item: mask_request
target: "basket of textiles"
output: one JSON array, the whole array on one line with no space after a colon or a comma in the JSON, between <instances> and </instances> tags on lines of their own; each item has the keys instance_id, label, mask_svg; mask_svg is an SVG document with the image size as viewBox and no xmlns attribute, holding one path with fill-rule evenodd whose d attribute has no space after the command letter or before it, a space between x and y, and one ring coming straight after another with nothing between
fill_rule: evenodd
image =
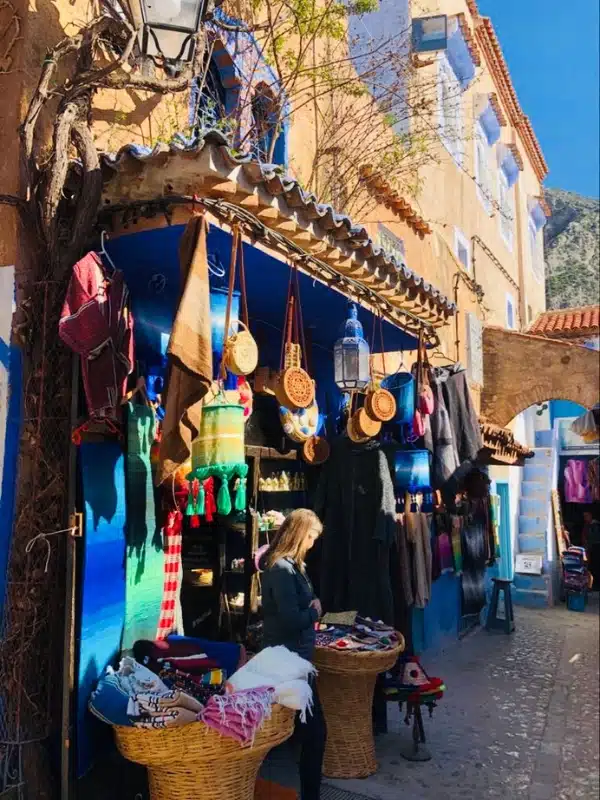
<instances>
[{"instance_id":1,"label":"basket of textiles","mask_svg":"<svg viewBox=\"0 0 600 800\"><path fill-rule=\"evenodd\" d=\"M327 615L317 634L314 662L318 670L318 688L327 724L328 734L323 771L329 778L363 778L375 773L377 769L372 724L372 704L377 675L391 669L404 649L404 637L383 623L356 616L353 624L328 623Z\"/></svg>"},{"instance_id":2,"label":"basket of textiles","mask_svg":"<svg viewBox=\"0 0 600 800\"><path fill-rule=\"evenodd\" d=\"M118 671L108 670L90 699L90 711L114 728L117 746L124 758L147 767L151 800L189 800L201 793L203 800L253 800L258 771L267 753L292 735L296 711L305 716L313 699L308 680L315 667L284 648L267 648L238 670L239 658L229 679L232 660L222 669L205 653L182 655L179 645L188 641L183 637L174 637L167 642L167 654L163 643L137 642L133 652L145 663L128 656L121 660ZM216 648L240 648L236 645L214 643Z\"/></svg>"}]
</instances>

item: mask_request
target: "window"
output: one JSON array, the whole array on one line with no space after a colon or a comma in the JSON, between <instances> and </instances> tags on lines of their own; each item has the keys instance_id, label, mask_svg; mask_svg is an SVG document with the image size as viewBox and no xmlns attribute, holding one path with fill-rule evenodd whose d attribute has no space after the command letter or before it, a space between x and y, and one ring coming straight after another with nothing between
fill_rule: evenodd
<instances>
[{"instance_id":1,"label":"window","mask_svg":"<svg viewBox=\"0 0 600 800\"><path fill-rule=\"evenodd\" d=\"M412 47L414 52L428 52L446 49L448 37L448 20L446 15L436 15L427 17L417 18L412 21Z\"/></svg>"},{"instance_id":2,"label":"window","mask_svg":"<svg viewBox=\"0 0 600 800\"><path fill-rule=\"evenodd\" d=\"M385 251L388 256L393 256L399 264L403 264L405 261L405 248L404 241L391 232L387 227L382 224L379 224L379 244Z\"/></svg>"},{"instance_id":3,"label":"window","mask_svg":"<svg viewBox=\"0 0 600 800\"><path fill-rule=\"evenodd\" d=\"M217 127L220 121L226 117L226 92L222 83L218 68L213 60L211 60L206 76L202 92L199 96L196 94L198 106L197 115L198 126L202 130L206 130Z\"/></svg>"},{"instance_id":4,"label":"window","mask_svg":"<svg viewBox=\"0 0 600 800\"><path fill-rule=\"evenodd\" d=\"M491 215L493 208L492 202L493 198L493 194L491 186L491 174L489 165L490 159L490 149L487 138L479 122L475 129L475 152L474 156L475 168L475 177L477 192L479 198L487 214Z\"/></svg>"},{"instance_id":5,"label":"window","mask_svg":"<svg viewBox=\"0 0 600 800\"><path fill-rule=\"evenodd\" d=\"M506 326L508 329L515 330L517 326L516 325L516 315L515 302L514 298L511 294L507 294L506 299Z\"/></svg>"},{"instance_id":6,"label":"window","mask_svg":"<svg viewBox=\"0 0 600 800\"><path fill-rule=\"evenodd\" d=\"M538 283L542 283L544 279L545 270L542 245L535 222L530 217L528 226L529 244L531 269L535 278Z\"/></svg>"},{"instance_id":7,"label":"window","mask_svg":"<svg viewBox=\"0 0 600 800\"><path fill-rule=\"evenodd\" d=\"M463 159L462 97L462 92L460 84L446 57L442 55L439 60L438 89L438 108L440 137L444 146L452 156L458 165L462 165Z\"/></svg>"},{"instance_id":8,"label":"window","mask_svg":"<svg viewBox=\"0 0 600 800\"><path fill-rule=\"evenodd\" d=\"M471 267L469 242L461 230L455 227L454 251L458 260L466 270L470 272Z\"/></svg>"},{"instance_id":9,"label":"window","mask_svg":"<svg viewBox=\"0 0 600 800\"><path fill-rule=\"evenodd\" d=\"M283 114L280 104L269 87L262 82L257 85L255 93L252 99L252 115L254 127L254 149L257 160L263 163L286 164L286 148L284 127L281 120Z\"/></svg>"},{"instance_id":10,"label":"window","mask_svg":"<svg viewBox=\"0 0 600 800\"><path fill-rule=\"evenodd\" d=\"M500 169L498 175L498 196L500 228L501 235L508 249L512 251L513 245L514 205L514 192L503 169Z\"/></svg>"}]
</instances>

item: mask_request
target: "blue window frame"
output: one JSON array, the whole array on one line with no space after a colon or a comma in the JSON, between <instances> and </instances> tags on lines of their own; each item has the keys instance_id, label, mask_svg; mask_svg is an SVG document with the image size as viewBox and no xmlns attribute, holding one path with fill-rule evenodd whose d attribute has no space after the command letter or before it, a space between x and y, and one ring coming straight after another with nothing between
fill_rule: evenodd
<instances>
[{"instance_id":1,"label":"blue window frame","mask_svg":"<svg viewBox=\"0 0 600 800\"><path fill-rule=\"evenodd\" d=\"M446 15L437 15L414 19L412 22L412 47L414 52L429 52L446 49L448 38L448 20Z\"/></svg>"},{"instance_id":2,"label":"blue window frame","mask_svg":"<svg viewBox=\"0 0 600 800\"><path fill-rule=\"evenodd\" d=\"M227 116L227 95L217 66L213 60L211 60L202 91L198 99L197 116L197 123L200 129L206 130L214 127Z\"/></svg>"}]
</instances>

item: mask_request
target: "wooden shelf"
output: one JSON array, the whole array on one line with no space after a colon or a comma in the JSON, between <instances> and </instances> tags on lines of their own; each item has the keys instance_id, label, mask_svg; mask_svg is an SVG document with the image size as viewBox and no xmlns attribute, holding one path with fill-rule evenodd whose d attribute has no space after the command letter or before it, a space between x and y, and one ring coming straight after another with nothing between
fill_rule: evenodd
<instances>
[{"instance_id":1,"label":"wooden shelf","mask_svg":"<svg viewBox=\"0 0 600 800\"><path fill-rule=\"evenodd\" d=\"M287 453L282 453L273 448L258 446L247 445L245 448L245 453L247 457L277 460L298 460L298 454L296 450L292 450Z\"/></svg>"}]
</instances>

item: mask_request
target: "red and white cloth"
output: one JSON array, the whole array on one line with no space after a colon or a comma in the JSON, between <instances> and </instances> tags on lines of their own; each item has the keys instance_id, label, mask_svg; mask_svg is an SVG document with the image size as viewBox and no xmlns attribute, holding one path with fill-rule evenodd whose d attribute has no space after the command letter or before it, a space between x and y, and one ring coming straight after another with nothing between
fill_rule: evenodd
<instances>
[{"instance_id":1,"label":"red and white cloth","mask_svg":"<svg viewBox=\"0 0 600 800\"><path fill-rule=\"evenodd\" d=\"M183 516L180 510L169 512L164 531L165 539L164 560L164 581L163 596L156 637L157 640L165 640L172 632L183 633L180 597L180 592L182 580L182 528Z\"/></svg>"}]
</instances>

